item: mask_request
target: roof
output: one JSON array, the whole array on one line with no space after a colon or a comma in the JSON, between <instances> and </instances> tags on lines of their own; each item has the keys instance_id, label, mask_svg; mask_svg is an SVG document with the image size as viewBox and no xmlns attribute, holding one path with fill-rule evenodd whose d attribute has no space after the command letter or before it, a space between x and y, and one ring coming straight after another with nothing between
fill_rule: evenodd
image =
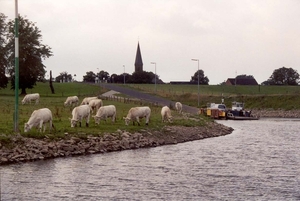
<instances>
[{"instance_id":1,"label":"roof","mask_svg":"<svg viewBox=\"0 0 300 201\"><path fill-rule=\"evenodd\" d=\"M138 43L136 55L135 64L134 63L135 67L135 71L143 71L143 65L141 53L139 43Z\"/></svg>"},{"instance_id":2,"label":"roof","mask_svg":"<svg viewBox=\"0 0 300 201\"><path fill-rule=\"evenodd\" d=\"M253 78L228 78L226 82L227 85L258 85L257 81Z\"/></svg>"}]
</instances>

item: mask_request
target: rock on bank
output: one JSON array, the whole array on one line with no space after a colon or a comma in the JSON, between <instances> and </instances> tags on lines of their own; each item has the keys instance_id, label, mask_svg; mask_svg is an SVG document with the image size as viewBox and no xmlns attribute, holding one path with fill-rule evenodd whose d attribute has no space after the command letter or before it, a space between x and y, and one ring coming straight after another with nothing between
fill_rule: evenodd
<instances>
[{"instance_id":1,"label":"rock on bank","mask_svg":"<svg viewBox=\"0 0 300 201\"><path fill-rule=\"evenodd\" d=\"M40 139L26 138L19 135L12 137L11 142L8 147L0 144L0 165L14 163L25 162L60 157L91 154L125 150L161 146L161 145L174 144L201 139L226 135L231 133L233 129L217 123L215 122L209 122L206 126L200 127L167 126L166 126L160 131L152 131L145 129L134 133L118 130L117 132L104 134L103 137L99 137L89 136L83 139L67 135L65 139L54 141L46 138L41 140Z\"/></svg>"}]
</instances>

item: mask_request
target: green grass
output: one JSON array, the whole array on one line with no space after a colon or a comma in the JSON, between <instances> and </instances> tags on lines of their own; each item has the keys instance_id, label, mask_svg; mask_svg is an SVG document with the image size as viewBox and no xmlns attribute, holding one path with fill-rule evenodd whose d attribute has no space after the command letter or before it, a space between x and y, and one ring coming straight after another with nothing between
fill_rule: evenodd
<instances>
[{"instance_id":1,"label":"green grass","mask_svg":"<svg viewBox=\"0 0 300 201\"><path fill-rule=\"evenodd\" d=\"M58 83L54 82L53 85L55 90L55 94L51 94L51 92L50 87L48 82L42 83L43 82L38 82L36 86L32 89L26 89L27 94L28 93L39 93L43 97L49 97L47 96L54 97L65 97L69 96L76 95L79 97L92 96L101 94L108 91L96 85L85 83L72 82L66 83ZM4 88L6 89L0 89L0 95L3 96L14 96L14 91L9 88Z\"/></svg>"},{"instance_id":2,"label":"green grass","mask_svg":"<svg viewBox=\"0 0 300 201\"><path fill-rule=\"evenodd\" d=\"M300 95L300 86L251 86L239 85L235 86L225 85L199 85L199 91L200 95L211 96L219 96L222 94L226 96L235 95L288 95L286 94L293 95ZM157 84L157 93L159 94L166 93L170 95L176 94L177 95L187 94L191 93L194 94L198 93L198 85L185 85ZM125 86L143 91L148 91L150 94L155 92L155 84L126 84Z\"/></svg>"},{"instance_id":3,"label":"green grass","mask_svg":"<svg viewBox=\"0 0 300 201\"><path fill-rule=\"evenodd\" d=\"M225 104L230 108L233 101L245 102L246 108L269 109L279 109L279 108L287 110L296 109L300 109L300 105L299 101L300 95L300 86L244 86L210 85L199 85L199 91L200 107L206 107L208 103L220 103L223 97ZM173 101L179 101L187 105L198 107L198 85L181 85L159 84L157 86L157 90L156 95L169 99ZM155 95L155 86L152 84L128 84L127 87L132 88L150 93Z\"/></svg>"},{"instance_id":4,"label":"green grass","mask_svg":"<svg viewBox=\"0 0 300 201\"><path fill-rule=\"evenodd\" d=\"M82 122L82 127L71 128L70 122L72 107L65 107L63 104L68 96L74 95L78 95L80 103L85 96L96 96L108 91L96 85L80 83L54 83L55 94L51 94L49 85L46 83L38 83L34 89L27 90L27 93L40 93L40 103L36 105L34 103L22 105L21 101L23 97L19 96L19 116L19 125L20 134L25 137L57 139L73 136L85 138L89 135L97 136L101 136L105 133L117 132L119 130L134 132L141 130L139 129L155 130L159 130L167 123L162 123L160 112L161 108L153 105L149 105L152 111L149 126L145 126L145 119L141 119L141 126L133 126L132 123L127 127L122 117L126 116L129 109L134 106L138 106L137 102L128 102L124 103L122 98L117 101L103 99L104 105L114 104L117 109L117 118L115 123L112 123L110 118L107 122L101 120L100 125L96 125L93 118L90 119L89 127L85 127L85 121ZM9 142L9 136L16 135L13 131L14 123L13 117L14 115L15 101L14 92L8 89L0 90L0 111L1 115L0 122L0 140L2 143ZM35 128L24 134L24 124L29 120L30 116L34 110L45 107L49 108L52 112L53 116L53 123L56 129L57 130L49 132L48 125L45 133L40 133ZM202 125L209 120L204 118L200 121L190 121L187 119L182 119L180 114L179 114L174 111L172 113L174 120L173 125L197 126ZM198 115L194 118L200 119ZM144 105L148 105L147 103L143 103Z\"/></svg>"}]
</instances>

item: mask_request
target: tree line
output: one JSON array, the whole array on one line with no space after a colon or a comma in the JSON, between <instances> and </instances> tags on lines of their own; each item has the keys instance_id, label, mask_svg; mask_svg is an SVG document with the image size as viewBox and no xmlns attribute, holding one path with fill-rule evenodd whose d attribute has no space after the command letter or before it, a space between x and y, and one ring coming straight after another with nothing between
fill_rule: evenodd
<instances>
[{"instance_id":1,"label":"tree line","mask_svg":"<svg viewBox=\"0 0 300 201\"><path fill-rule=\"evenodd\" d=\"M155 83L155 75L156 77L156 83L165 83L159 79L159 76L154 74L151 72L135 72L131 75L127 73L119 74L120 75L114 74L110 76L108 72L102 70L97 73L91 71L87 72L85 76L83 76L83 82L96 82L98 77L99 81L104 81L110 83ZM283 66L283 67L274 70L270 77L265 81L260 84L262 85L299 85L299 81L300 77L298 71L292 68L287 68ZM198 84L198 72L199 74L199 85L208 85L209 81L208 77L204 75L204 71L200 69L199 71L196 71L189 82L192 84ZM255 79L253 75L237 75L235 79ZM56 81L62 80L61 76L62 77L72 76L67 74L63 75L61 74ZM224 82L219 84L221 85L226 83Z\"/></svg>"},{"instance_id":2,"label":"tree line","mask_svg":"<svg viewBox=\"0 0 300 201\"><path fill-rule=\"evenodd\" d=\"M86 76L83 76L83 81L86 82L96 82L98 79L100 82L117 83L137 83L148 84L155 83L161 84L165 83L160 79L158 75L156 75L152 72L143 71L141 72L135 72L131 74L125 73L120 74L118 75L114 73L110 76L108 72L101 70L101 71L97 73L91 72L93 71L86 72ZM199 72L199 84L206 85L208 85L209 81L209 79L204 74L204 70L200 70L198 71L197 70L193 76L191 76L190 84L194 84L198 83L198 74Z\"/></svg>"}]
</instances>

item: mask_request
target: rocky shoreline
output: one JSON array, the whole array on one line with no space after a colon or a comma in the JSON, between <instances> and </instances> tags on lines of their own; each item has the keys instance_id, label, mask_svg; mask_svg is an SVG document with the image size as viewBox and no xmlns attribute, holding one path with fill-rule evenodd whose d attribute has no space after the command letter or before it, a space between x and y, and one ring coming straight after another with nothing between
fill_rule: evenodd
<instances>
[{"instance_id":1,"label":"rocky shoreline","mask_svg":"<svg viewBox=\"0 0 300 201\"><path fill-rule=\"evenodd\" d=\"M139 132L131 133L119 130L115 133L109 133L105 134L101 137L88 136L86 139L70 136L69 138L66 132L66 138L56 141L45 138L46 139L40 139L26 138L19 135L14 136L11 140L12 142L9 147L4 146L0 143L0 165L16 163L33 161L61 157L68 157L72 156L102 153L132 149L146 148L179 143L213 137L223 136L232 133L233 129L217 123L215 122L209 122L206 126L200 127L167 126L166 126L160 131L155 131L151 132L146 129L141 129Z\"/></svg>"},{"instance_id":2,"label":"rocky shoreline","mask_svg":"<svg viewBox=\"0 0 300 201\"><path fill-rule=\"evenodd\" d=\"M284 110L280 109L276 110L272 109L252 109L252 114L259 117L276 118L300 118L300 110Z\"/></svg>"},{"instance_id":3,"label":"rocky shoreline","mask_svg":"<svg viewBox=\"0 0 300 201\"><path fill-rule=\"evenodd\" d=\"M214 122L209 122L206 126L198 127L170 126L166 126L160 131L150 131L146 128L134 133L130 133L126 131L119 130L114 133L107 133L100 137L88 136L84 139L72 136L66 133L65 139L54 141L47 138L41 139L27 138L20 135L16 135L12 137L9 146L5 146L0 143L0 165L48 159L60 157L68 157L80 155L84 155L126 150L133 149L146 148L160 146L164 145L181 143L190 141L222 136L232 133L233 128L227 127L221 124ZM260 117L277 118L300 118L300 110L264 110L253 109L252 114Z\"/></svg>"}]
</instances>

